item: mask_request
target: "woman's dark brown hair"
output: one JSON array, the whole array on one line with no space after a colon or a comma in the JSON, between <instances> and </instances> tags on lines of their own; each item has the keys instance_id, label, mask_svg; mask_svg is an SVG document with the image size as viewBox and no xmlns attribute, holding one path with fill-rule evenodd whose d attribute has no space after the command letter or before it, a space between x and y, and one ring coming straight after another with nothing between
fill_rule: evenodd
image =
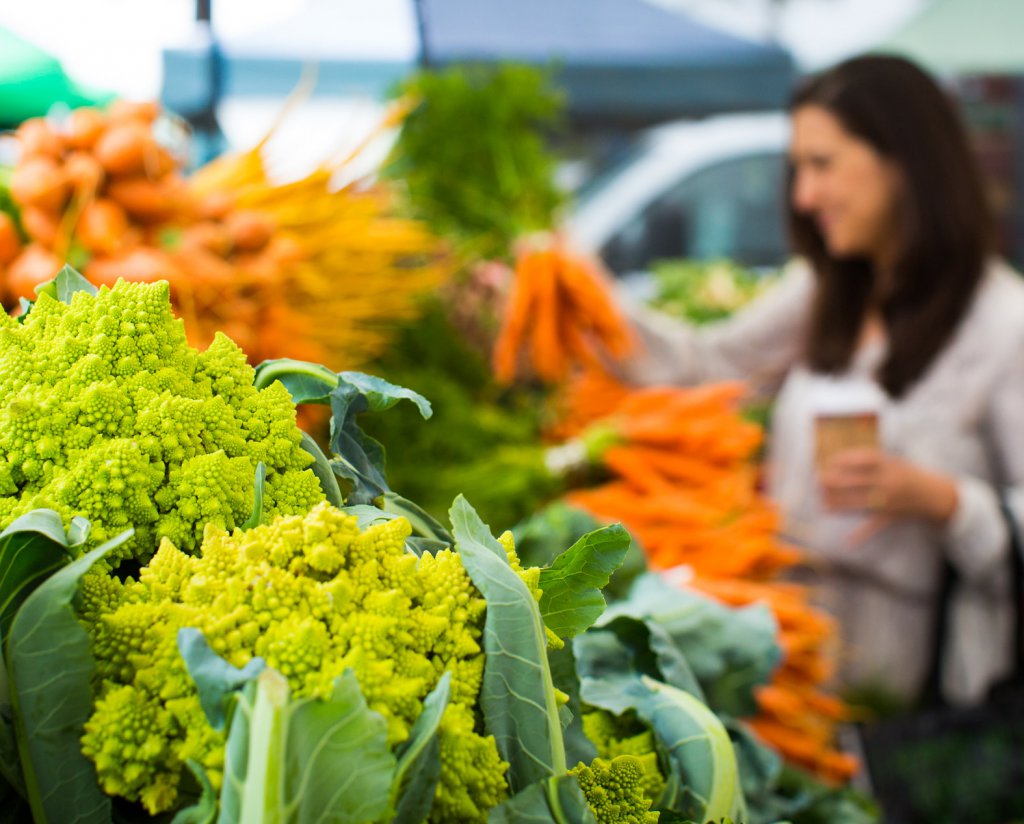
<instances>
[{"instance_id":1,"label":"woman's dark brown hair","mask_svg":"<svg viewBox=\"0 0 1024 824\"><path fill-rule=\"evenodd\" d=\"M912 62L891 55L853 58L806 82L793 96L790 112L812 104L830 112L850 134L863 141L901 170L904 195L900 208L901 247L893 273L876 295L876 273L869 259L831 257L812 217L796 211L789 196L789 228L796 251L808 260L818 276L817 298L808 332L808 362L814 371L836 373L849 366L870 299L877 300L888 337L888 353L877 377L890 396L899 397L921 377L948 341L968 308L992 248L992 222L981 179L955 106L938 85Z\"/></svg>"}]
</instances>

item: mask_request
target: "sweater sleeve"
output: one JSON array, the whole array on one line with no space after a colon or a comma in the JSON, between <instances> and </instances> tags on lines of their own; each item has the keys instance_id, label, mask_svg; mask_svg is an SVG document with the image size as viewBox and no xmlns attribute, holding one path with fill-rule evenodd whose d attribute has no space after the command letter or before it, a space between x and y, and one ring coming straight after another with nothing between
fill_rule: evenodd
<instances>
[{"instance_id":1,"label":"sweater sleeve","mask_svg":"<svg viewBox=\"0 0 1024 824\"><path fill-rule=\"evenodd\" d=\"M624 296L623 305L639 339L639 351L614 369L620 378L635 384L694 384L706 381L744 379L756 390L771 390L778 385L785 374L800 357L813 288L812 276L807 266L800 261L789 264L778 283L734 316L722 322L696 327L647 308Z\"/></svg>"},{"instance_id":2,"label":"sweater sleeve","mask_svg":"<svg viewBox=\"0 0 1024 824\"><path fill-rule=\"evenodd\" d=\"M1002 574L1009 545L1008 529L1000 510L999 494L992 484L974 477L963 476L957 480L958 498L957 508L947 527L947 552L951 560L967 579L979 580L993 574ZM995 476L1000 479L1005 497L1018 525L1024 524L1024 343L1010 355L993 384L985 422L990 459L994 464Z\"/></svg>"}]
</instances>

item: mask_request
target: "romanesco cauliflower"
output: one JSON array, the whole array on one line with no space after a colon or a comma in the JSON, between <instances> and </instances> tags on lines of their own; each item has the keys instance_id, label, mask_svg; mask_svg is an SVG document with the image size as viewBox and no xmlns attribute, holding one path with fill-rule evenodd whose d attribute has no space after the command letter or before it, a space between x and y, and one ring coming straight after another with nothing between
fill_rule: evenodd
<instances>
[{"instance_id":1,"label":"romanesco cauliflower","mask_svg":"<svg viewBox=\"0 0 1024 824\"><path fill-rule=\"evenodd\" d=\"M204 353L187 346L183 325L171 315L168 284L118 283L113 289L101 288L95 297L79 291L67 305L44 293L21 324L9 319L0 326L0 529L34 508L53 508L67 521L79 514L92 522L91 546L133 526L137 535L109 559L113 563L131 554L145 561L165 536L187 553L196 549L206 523L230 529L250 517L254 471L260 460L267 466L266 515L302 513L324 497L300 443L293 402L280 383L258 391L253 386L253 373L240 349L220 334Z\"/></svg>"},{"instance_id":2,"label":"romanesco cauliflower","mask_svg":"<svg viewBox=\"0 0 1024 824\"><path fill-rule=\"evenodd\" d=\"M643 766L637 758L629 755L620 755L609 761L597 757L589 766L581 763L570 772L576 776L587 802L599 824L656 824L659 820L659 814L649 810L652 801L644 796L642 785L645 773Z\"/></svg>"},{"instance_id":3,"label":"romanesco cauliflower","mask_svg":"<svg viewBox=\"0 0 1024 824\"><path fill-rule=\"evenodd\" d=\"M655 738L653 732L631 713L618 716L604 710L588 708L582 714L583 732L594 745L598 755L605 759L613 759L621 755L629 755L637 759L644 771L642 786L645 796L655 803L665 790L665 779L660 769Z\"/></svg>"},{"instance_id":4,"label":"romanesco cauliflower","mask_svg":"<svg viewBox=\"0 0 1024 824\"><path fill-rule=\"evenodd\" d=\"M94 761L102 789L141 802L152 814L173 808L185 758L201 762L216 786L222 781L224 737L208 726L175 641L179 627L201 629L214 651L239 668L258 655L287 678L294 696L328 696L337 677L352 667L368 704L387 719L389 744L405 742L427 696L446 670L451 673L451 699L440 724L441 776L430 821L486 821L487 811L507 797L506 763L501 760L493 737L482 737L476 708L485 664L481 641L486 603L470 581L458 554L447 549L418 558L404 550L410 523L401 517L360 530L355 517L321 502L305 516L283 516L254 529L229 533L215 525L207 526L199 556L187 556L166 539L135 582L99 570L84 576L78 614L90 633L97 663L97 698L82 740L83 752Z\"/></svg>"}]
</instances>

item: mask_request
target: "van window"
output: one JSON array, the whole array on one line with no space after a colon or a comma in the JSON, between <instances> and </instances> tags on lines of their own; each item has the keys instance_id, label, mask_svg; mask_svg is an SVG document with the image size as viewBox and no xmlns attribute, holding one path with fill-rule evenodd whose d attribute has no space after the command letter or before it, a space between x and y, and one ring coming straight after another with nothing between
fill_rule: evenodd
<instances>
[{"instance_id":1,"label":"van window","mask_svg":"<svg viewBox=\"0 0 1024 824\"><path fill-rule=\"evenodd\" d=\"M708 260L727 258L751 267L773 267L781 265L786 259L787 249L783 225L784 179L785 161L781 154L766 153L729 159L690 174L679 180L637 214L603 246L601 255L607 265L618 274L647 270L656 260L685 258Z\"/></svg>"}]
</instances>

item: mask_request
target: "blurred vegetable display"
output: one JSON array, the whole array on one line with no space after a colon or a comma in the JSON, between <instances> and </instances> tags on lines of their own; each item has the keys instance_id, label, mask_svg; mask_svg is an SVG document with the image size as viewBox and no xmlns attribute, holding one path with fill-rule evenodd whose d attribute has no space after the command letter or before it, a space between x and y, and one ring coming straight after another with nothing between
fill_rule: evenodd
<instances>
[{"instance_id":1,"label":"blurred vegetable display","mask_svg":"<svg viewBox=\"0 0 1024 824\"><path fill-rule=\"evenodd\" d=\"M11 310L69 259L95 282L111 285L118 279L170 281L173 299L194 345L208 345L217 330L224 330L244 348L253 363L278 355L323 361L341 369L359 366L386 347L391 326L416 312L416 296L441 284L451 272L444 247L421 223L402 217L394 186L365 178L334 185L348 158L317 168L302 180L279 184L269 179L261 154L265 141L242 154L224 156L187 177L173 148L174 123L154 105L116 102L105 110L78 108L59 124L38 118L24 123L15 133L22 153L8 183L13 224L0 222L0 280L4 305Z\"/></svg>"},{"instance_id":2,"label":"blurred vegetable display","mask_svg":"<svg viewBox=\"0 0 1024 824\"><path fill-rule=\"evenodd\" d=\"M776 276L772 273L755 272L731 261L721 260L708 262L691 260L668 260L655 263L653 269L655 288L650 304L668 314L699 324L725 319L754 299L774 283Z\"/></svg>"}]
</instances>

